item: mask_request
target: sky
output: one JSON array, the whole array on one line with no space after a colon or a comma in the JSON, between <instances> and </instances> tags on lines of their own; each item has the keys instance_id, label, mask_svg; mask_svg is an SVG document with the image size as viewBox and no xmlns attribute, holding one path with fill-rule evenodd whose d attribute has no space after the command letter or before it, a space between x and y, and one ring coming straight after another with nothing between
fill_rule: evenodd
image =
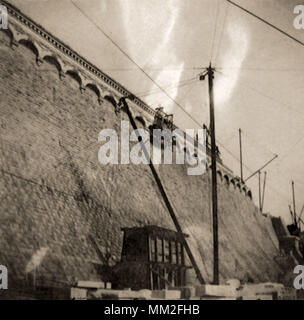
<instances>
[{"instance_id":1,"label":"sky","mask_svg":"<svg viewBox=\"0 0 304 320\"><path fill-rule=\"evenodd\" d=\"M290 223L288 204L292 204L291 181L295 180L296 207L299 214L304 203L304 131L304 89L304 47L224 0L73 0L74 4L69 0L9 0L19 9L50 32L153 107L163 106L166 112L174 114L174 122L183 129L198 128L198 123L209 125L209 115L207 81L199 81L199 73L211 63L216 68L214 93L215 101L216 136L223 161L236 175L240 175L238 129L242 128L244 179L261 167L277 153L279 157L266 168L267 176L265 193L264 212L283 218L286 223ZM301 0L234 0L237 3L298 39L304 42L304 29L296 30L292 24L296 16L293 12L295 6L301 4ZM164 95L101 31L105 33L161 86L166 90L171 99ZM258 205L258 183L257 175L246 182L253 192L254 201ZM177 101L196 121L190 118L173 100Z\"/></svg>"}]
</instances>

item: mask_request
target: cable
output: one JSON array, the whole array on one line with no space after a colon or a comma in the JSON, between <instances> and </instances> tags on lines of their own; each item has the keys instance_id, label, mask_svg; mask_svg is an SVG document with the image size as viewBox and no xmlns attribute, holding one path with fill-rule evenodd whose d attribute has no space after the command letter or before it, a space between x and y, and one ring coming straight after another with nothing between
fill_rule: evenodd
<instances>
[{"instance_id":1,"label":"cable","mask_svg":"<svg viewBox=\"0 0 304 320\"><path fill-rule=\"evenodd\" d=\"M217 47L216 50L215 60L214 61L216 66L216 60L217 62L218 55L220 51L219 48L220 50L223 35L226 23L226 21L229 9L229 5L226 6L225 14L224 18L223 25L221 32L220 39Z\"/></svg>"},{"instance_id":2,"label":"cable","mask_svg":"<svg viewBox=\"0 0 304 320\"><path fill-rule=\"evenodd\" d=\"M293 146L288 149L289 150L285 152L287 153L283 154L283 155L279 160L279 162L281 162L287 157L292 154L289 153L300 143L304 140L304 136L300 138Z\"/></svg>"},{"instance_id":3,"label":"cable","mask_svg":"<svg viewBox=\"0 0 304 320\"><path fill-rule=\"evenodd\" d=\"M261 146L262 147L274 156L276 154L272 152L269 147L259 141L258 141L255 139L251 137L247 134L248 130L247 130L246 134L243 130L242 133L242 134L254 143Z\"/></svg>"},{"instance_id":4,"label":"cable","mask_svg":"<svg viewBox=\"0 0 304 320\"><path fill-rule=\"evenodd\" d=\"M177 106L186 114L187 114L189 118L201 128L203 126L187 111L175 100L152 78L149 74L130 57L115 41L98 26L95 22L90 19L86 13L71 0L71 3L98 29L111 43L115 45L120 52L124 55L136 66L159 88L161 92L162 92ZM234 158L239 162L239 159L229 150L222 144L220 143L218 139L217 138L217 143L225 150ZM246 167L245 164L244 167Z\"/></svg>"},{"instance_id":5,"label":"cable","mask_svg":"<svg viewBox=\"0 0 304 320\"><path fill-rule=\"evenodd\" d=\"M184 83L186 84L181 84L181 85L168 88L168 90L171 90L187 86L197 83L199 82L197 81L191 81L193 82ZM153 91L155 92L151 92L143 95L139 95L140 98L156 94L160 93L160 91Z\"/></svg>"},{"instance_id":6,"label":"cable","mask_svg":"<svg viewBox=\"0 0 304 320\"><path fill-rule=\"evenodd\" d=\"M192 82L190 85L190 86L187 91L183 94L181 98L178 99L181 101L183 101L185 97L189 95L192 90L194 89L196 83L197 84L200 82L198 81L194 81L196 82Z\"/></svg>"},{"instance_id":7,"label":"cable","mask_svg":"<svg viewBox=\"0 0 304 320\"><path fill-rule=\"evenodd\" d=\"M178 68L158 68L142 67L143 70L156 71L176 71L180 71L181 69L177 67ZM128 71L137 71L138 68L103 68L103 71L123 71L121 72ZM182 70L185 71L191 71L200 69L204 69L203 68L195 67L191 67L187 68L183 67Z\"/></svg>"},{"instance_id":8,"label":"cable","mask_svg":"<svg viewBox=\"0 0 304 320\"><path fill-rule=\"evenodd\" d=\"M228 145L227 144L233 139L231 138L234 138L237 133L235 132L233 132L229 137L224 140L224 144Z\"/></svg>"},{"instance_id":9,"label":"cable","mask_svg":"<svg viewBox=\"0 0 304 320\"><path fill-rule=\"evenodd\" d=\"M182 97L179 98L179 101L183 101L186 96L189 96L190 92L194 89L195 85L196 84L200 82L198 81L194 81L196 82L192 82L186 91L182 96ZM158 103L158 106L161 105L162 102L160 101L155 102Z\"/></svg>"},{"instance_id":10,"label":"cable","mask_svg":"<svg viewBox=\"0 0 304 320\"><path fill-rule=\"evenodd\" d=\"M289 38L300 44L300 45L304 46L304 43L296 38L292 36L286 32L279 28L267 21L260 17L248 10L244 8L230 0L225 0L229 3L237 7L245 12L250 15L261 21L274 29L278 31Z\"/></svg>"},{"instance_id":11,"label":"cable","mask_svg":"<svg viewBox=\"0 0 304 320\"><path fill-rule=\"evenodd\" d=\"M211 63L213 59L213 53L215 38L216 36L218 16L219 6L219 0L216 0L216 9L215 20L213 33L211 45L210 59Z\"/></svg>"},{"instance_id":12,"label":"cable","mask_svg":"<svg viewBox=\"0 0 304 320\"><path fill-rule=\"evenodd\" d=\"M191 84L198 81L197 77L189 79L180 81L177 85L171 85L173 84L163 87L164 88L169 89L169 90L177 88ZM140 97L147 95L148 95L161 92L159 89L152 89L137 93L136 92L135 96Z\"/></svg>"},{"instance_id":13,"label":"cable","mask_svg":"<svg viewBox=\"0 0 304 320\"><path fill-rule=\"evenodd\" d=\"M125 52L115 41L98 26L95 22L90 19L86 13L71 0L71 3L88 19L91 23L95 25L95 26L114 46L124 55L135 65L141 70L143 74L145 74L147 78L151 80L160 90L162 92L177 106L181 109L196 123L201 127L201 124L200 124L194 119L190 113L189 113L174 99L153 79L136 61L132 59L130 55Z\"/></svg>"},{"instance_id":14,"label":"cable","mask_svg":"<svg viewBox=\"0 0 304 320\"><path fill-rule=\"evenodd\" d=\"M264 68L246 67L218 67L215 69L219 70L223 70L227 69L228 70L238 70L255 71L304 71L304 69L296 68Z\"/></svg>"},{"instance_id":15,"label":"cable","mask_svg":"<svg viewBox=\"0 0 304 320\"><path fill-rule=\"evenodd\" d=\"M182 98L179 98L179 101L183 101L184 97L189 94L189 93L193 88L195 84L199 83L199 81L193 81L189 83L188 83L175 87L168 89L170 90L174 89L178 87L179 88L189 86L189 89L185 92L187 93L183 94ZM157 94L160 92L158 91L156 92L142 96L140 97L142 98L156 94ZM159 100L155 103L157 104L158 102L158 106L161 105L162 102ZM150 101L150 104L154 104L153 101Z\"/></svg>"},{"instance_id":16,"label":"cable","mask_svg":"<svg viewBox=\"0 0 304 320\"><path fill-rule=\"evenodd\" d=\"M286 107L303 116L304 116L304 113L303 113L299 111L293 107L291 106L276 100L270 96L249 85L247 84L242 83L244 86L251 90L268 99L274 102L278 105L280 105L284 107ZM221 72L217 70L216 70L219 74L223 75L223 76L231 78L232 77L228 75Z\"/></svg>"},{"instance_id":17,"label":"cable","mask_svg":"<svg viewBox=\"0 0 304 320\"><path fill-rule=\"evenodd\" d=\"M200 82L198 81L194 82L193 82L189 88L183 95L180 99L180 101L183 101L185 97L189 95L192 90L194 89L195 85L196 84Z\"/></svg>"},{"instance_id":18,"label":"cable","mask_svg":"<svg viewBox=\"0 0 304 320\"><path fill-rule=\"evenodd\" d=\"M260 95L264 96L273 101L277 103L275 104L281 104L281 105L283 104L266 95L251 87L247 85L244 85L248 88L260 94ZM231 152L224 146L218 141L217 141L220 146L224 149L235 159L239 162L240 161L238 157L236 156ZM297 141L295 145L290 149L292 149L301 142L304 138L303 136L302 138ZM287 199L283 193L278 193L278 191L276 191L277 194L286 199ZM253 172L250 168L243 163L243 166L249 171ZM221 72L217 72L219 73L223 75L223 76L230 77L230 76ZM281 162L286 156L286 155L284 156L277 161ZM303 114L299 112L295 109L290 107L292 109L303 115ZM287 105L283 105L283 106L287 106L288 107Z\"/></svg>"}]
</instances>

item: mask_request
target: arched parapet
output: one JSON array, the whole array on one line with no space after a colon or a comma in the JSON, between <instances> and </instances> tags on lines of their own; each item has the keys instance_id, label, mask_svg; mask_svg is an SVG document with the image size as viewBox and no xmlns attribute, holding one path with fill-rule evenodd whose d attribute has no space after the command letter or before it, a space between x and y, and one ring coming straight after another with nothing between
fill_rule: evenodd
<instances>
[{"instance_id":1,"label":"arched parapet","mask_svg":"<svg viewBox=\"0 0 304 320\"><path fill-rule=\"evenodd\" d=\"M49 63L55 65L55 66L58 71L59 76L61 80L65 77L67 70L68 70L66 66L59 56L54 53L50 53L43 56L43 60L48 62Z\"/></svg>"},{"instance_id":2,"label":"arched parapet","mask_svg":"<svg viewBox=\"0 0 304 320\"><path fill-rule=\"evenodd\" d=\"M93 91L97 96L98 102L100 103L102 102L101 93L100 89L96 83L92 82L87 82L85 85L85 87Z\"/></svg>"},{"instance_id":3,"label":"arched parapet","mask_svg":"<svg viewBox=\"0 0 304 320\"><path fill-rule=\"evenodd\" d=\"M246 197L247 193L247 189L244 185L242 188L242 192Z\"/></svg>"},{"instance_id":4,"label":"arched parapet","mask_svg":"<svg viewBox=\"0 0 304 320\"><path fill-rule=\"evenodd\" d=\"M104 86L100 86L100 90L101 94L102 97L109 96L112 94L111 91Z\"/></svg>"},{"instance_id":5,"label":"arched parapet","mask_svg":"<svg viewBox=\"0 0 304 320\"><path fill-rule=\"evenodd\" d=\"M32 37L24 35L20 33L18 34L20 35L13 35L14 38L12 46L13 49L19 45L20 44L24 45L26 47L31 50L34 54L35 55L37 64L40 65L43 63L43 57L49 55L51 55L51 52L40 44L35 40ZM9 27L12 28L12 27L13 26Z\"/></svg>"},{"instance_id":6,"label":"arched parapet","mask_svg":"<svg viewBox=\"0 0 304 320\"><path fill-rule=\"evenodd\" d=\"M27 35L20 31L22 30L15 25L11 23L9 23L8 26L8 34L10 35L11 39L11 45L12 49L15 49L19 44L21 40L27 40L29 39L28 35Z\"/></svg>"},{"instance_id":7,"label":"arched parapet","mask_svg":"<svg viewBox=\"0 0 304 320\"><path fill-rule=\"evenodd\" d=\"M57 56L53 54L49 54L51 55L45 55L43 58L43 60L55 66L57 70L60 77L61 77L61 76L63 72L62 65Z\"/></svg>"},{"instance_id":8,"label":"arched parapet","mask_svg":"<svg viewBox=\"0 0 304 320\"><path fill-rule=\"evenodd\" d=\"M44 60L44 57L48 56L52 56L52 53L49 48L45 46L41 43L35 40L31 40L35 45L38 51L38 53L37 62L38 66L42 64Z\"/></svg>"},{"instance_id":9,"label":"arched parapet","mask_svg":"<svg viewBox=\"0 0 304 320\"><path fill-rule=\"evenodd\" d=\"M118 100L117 102L113 94L110 93L110 94L104 96L103 98L111 103L115 108L115 111L118 105Z\"/></svg>"},{"instance_id":10,"label":"arched parapet","mask_svg":"<svg viewBox=\"0 0 304 320\"><path fill-rule=\"evenodd\" d=\"M125 88L98 68L69 47L56 38L41 26L25 16L18 10L16 8L5 2L7 7L10 18L9 21L9 29L4 31L10 37L12 47L15 48L20 42L20 40L29 40L28 37L33 37L40 45L42 42L42 51L40 48L36 48L38 53L35 52L37 60L39 64L45 61L45 56L53 55L43 53L43 46L47 46L48 49L57 53L68 60L61 65L61 70L60 77L64 77L67 71L64 64L76 63L79 68L89 74L92 75L101 82L100 85L106 86L112 93L111 95L101 94L101 97L108 96L113 96L112 101L116 100L116 105L121 96L128 96L132 93ZM155 111L142 100L139 98L134 98L134 104L139 108L148 113L151 117L155 117ZM80 90L84 90L83 85Z\"/></svg>"},{"instance_id":11,"label":"arched parapet","mask_svg":"<svg viewBox=\"0 0 304 320\"><path fill-rule=\"evenodd\" d=\"M235 190L236 186L236 182L234 178L231 178L230 180L230 184Z\"/></svg>"},{"instance_id":12,"label":"arched parapet","mask_svg":"<svg viewBox=\"0 0 304 320\"><path fill-rule=\"evenodd\" d=\"M220 179L220 181L223 181L223 175L221 170L217 170L217 174Z\"/></svg>"},{"instance_id":13,"label":"arched parapet","mask_svg":"<svg viewBox=\"0 0 304 320\"><path fill-rule=\"evenodd\" d=\"M118 112L118 101L120 100L116 100L115 95L114 97L113 92L106 87L105 86L101 86L99 87L100 89L101 95L100 99L102 100L106 100L110 102L114 107L116 112Z\"/></svg>"},{"instance_id":14,"label":"arched parapet","mask_svg":"<svg viewBox=\"0 0 304 320\"><path fill-rule=\"evenodd\" d=\"M229 186L230 184L230 179L228 175L226 173L223 177L223 179L226 185Z\"/></svg>"},{"instance_id":15,"label":"arched parapet","mask_svg":"<svg viewBox=\"0 0 304 320\"><path fill-rule=\"evenodd\" d=\"M93 84L91 85L96 86L96 83L95 85L93 80L88 78L85 76L80 72L80 76L82 80L82 84L85 89L89 84Z\"/></svg>"},{"instance_id":16,"label":"arched parapet","mask_svg":"<svg viewBox=\"0 0 304 320\"><path fill-rule=\"evenodd\" d=\"M251 199L249 200L252 200L252 194L251 190L248 190L247 192L247 196Z\"/></svg>"},{"instance_id":17,"label":"arched parapet","mask_svg":"<svg viewBox=\"0 0 304 320\"><path fill-rule=\"evenodd\" d=\"M119 98L114 95L113 92L105 87L101 87L101 97L106 100L107 100L112 103L112 105L116 108L117 108L119 100Z\"/></svg>"},{"instance_id":18,"label":"arched parapet","mask_svg":"<svg viewBox=\"0 0 304 320\"><path fill-rule=\"evenodd\" d=\"M35 41L30 38L24 38L17 42L20 44L31 50L34 54L36 58L36 59L37 64L39 59L40 61L39 54L39 49Z\"/></svg>"},{"instance_id":19,"label":"arched parapet","mask_svg":"<svg viewBox=\"0 0 304 320\"><path fill-rule=\"evenodd\" d=\"M73 68L68 68L65 73L78 82L80 90L82 93L85 89L85 87L83 85L84 79L80 72L77 69Z\"/></svg>"},{"instance_id":20,"label":"arched parapet","mask_svg":"<svg viewBox=\"0 0 304 320\"><path fill-rule=\"evenodd\" d=\"M235 176L230 180L232 182L233 181L235 188L237 188L241 193L242 191L242 183L239 177Z\"/></svg>"}]
</instances>

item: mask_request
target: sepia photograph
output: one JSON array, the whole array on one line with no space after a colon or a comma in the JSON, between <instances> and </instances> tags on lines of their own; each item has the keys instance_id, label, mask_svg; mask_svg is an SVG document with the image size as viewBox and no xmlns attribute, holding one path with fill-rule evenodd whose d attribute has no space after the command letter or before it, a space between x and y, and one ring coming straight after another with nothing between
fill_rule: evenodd
<instances>
[{"instance_id":1,"label":"sepia photograph","mask_svg":"<svg viewBox=\"0 0 304 320\"><path fill-rule=\"evenodd\" d=\"M104 300L101 315L139 317L150 315L203 315L203 300L304 300L304 14L304 2L297 0L0 0L0 300ZM142 308L137 300L154 301Z\"/></svg>"}]
</instances>

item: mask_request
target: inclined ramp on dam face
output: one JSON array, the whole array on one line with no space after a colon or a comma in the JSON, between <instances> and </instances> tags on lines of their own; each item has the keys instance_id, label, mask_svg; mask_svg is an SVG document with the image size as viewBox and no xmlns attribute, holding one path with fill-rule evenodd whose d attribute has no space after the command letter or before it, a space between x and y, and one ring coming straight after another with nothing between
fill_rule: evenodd
<instances>
[{"instance_id":1,"label":"inclined ramp on dam face","mask_svg":"<svg viewBox=\"0 0 304 320\"><path fill-rule=\"evenodd\" d=\"M8 267L11 283L20 283L35 274L36 280L55 286L74 284L76 280L99 280L110 275L102 274L102 266L113 266L120 261L123 238L121 228L148 225L155 225L173 230L175 229L148 165L101 165L98 161L98 151L101 145L97 140L99 132L107 127L120 131L120 121L129 119L123 111L117 114L112 102L104 97L114 92L112 99L116 99L117 91L99 80L74 58L61 51L54 45L53 38L45 39L16 18L12 17L10 31L0 32L1 129L0 148L1 179L0 188L1 201L0 232L0 263ZM278 238L272 225L271 217L262 215L246 192L237 187L231 175L218 178L219 254L221 283L232 278L256 282L279 281L286 272L286 265L276 259L280 254ZM205 281L211 283L213 266L211 199L211 173L209 169L203 176L187 176L187 165L157 165L157 170L184 233L189 235L188 242ZM143 109L133 107L132 112L148 121L150 116ZM89 85L91 77L102 89L98 97L92 85L84 86L85 80ZM107 259L101 260L99 250Z\"/></svg>"}]
</instances>

